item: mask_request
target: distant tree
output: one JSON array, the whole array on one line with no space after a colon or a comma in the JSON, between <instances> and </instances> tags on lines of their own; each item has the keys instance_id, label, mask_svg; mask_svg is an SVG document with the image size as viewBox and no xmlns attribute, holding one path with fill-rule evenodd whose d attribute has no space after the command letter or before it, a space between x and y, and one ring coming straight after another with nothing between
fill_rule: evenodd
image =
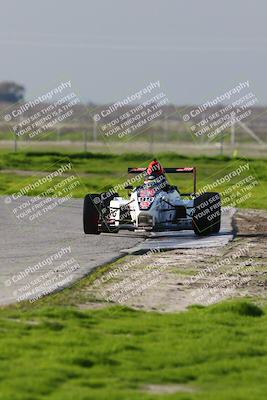
<instances>
[{"instance_id":1,"label":"distant tree","mask_svg":"<svg viewBox=\"0 0 267 400\"><path fill-rule=\"evenodd\" d=\"M14 103L24 99L25 89L23 86L18 84L14 82L0 82L0 102L7 102Z\"/></svg>"}]
</instances>

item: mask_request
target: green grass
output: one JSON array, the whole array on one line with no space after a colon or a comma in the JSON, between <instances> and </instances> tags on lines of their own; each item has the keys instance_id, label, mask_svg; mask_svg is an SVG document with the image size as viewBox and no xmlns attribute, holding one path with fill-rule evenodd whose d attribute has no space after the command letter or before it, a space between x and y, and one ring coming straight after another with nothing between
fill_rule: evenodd
<instances>
[{"instance_id":1,"label":"green grass","mask_svg":"<svg viewBox=\"0 0 267 400\"><path fill-rule=\"evenodd\" d=\"M74 192L74 197L83 197L86 192L96 193L107 190L112 187L124 182L131 177L127 173L127 166L146 166L152 158L152 154L134 154L128 153L122 155L94 153L74 153L70 154L53 152L48 153L30 152L25 152L13 153L2 151L0 154L0 169L23 170L33 171L31 178L10 173L5 173L3 170L0 176L0 193L4 195L13 193L17 191L28 183L35 181L38 176L38 171L51 171L56 165L70 161L72 163L74 171L80 176L80 184ZM239 207L267 209L267 204L265 194L267 190L267 159L232 159L228 157L189 157L178 155L174 153L163 153L157 156L164 166L196 166L198 169L198 187L200 188L217 180L242 165L249 163L249 171L243 173L238 177L232 178L230 182L221 184L214 190L222 192L245 177L252 174L259 183L251 190L251 196L246 200L237 205ZM191 176L173 175L168 177L172 184L177 184L182 191L192 191L192 181ZM46 190L50 186L46 184L29 194L35 195ZM52 184L56 183L61 179L56 179Z\"/></svg>"},{"instance_id":2,"label":"green grass","mask_svg":"<svg viewBox=\"0 0 267 400\"><path fill-rule=\"evenodd\" d=\"M193 306L187 313L171 314L148 313L120 307L81 311L73 307L41 305L25 309L15 307L0 310L0 398L4 400L28 400L32 399L71 400L107 400L127 399L132 400L164 399L203 400L262 400L266 398L267 384L266 380L267 368L267 316L255 305L242 301L233 301L206 308ZM141 389L148 384L182 384L192 389L193 393L159 394L150 394Z\"/></svg>"},{"instance_id":3,"label":"green grass","mask_svg":"<svg viewBox=\"0 0 267 400\"><path fill-rule=\"evenodd\" d=\"M111 306L107 308L81 310L76 305L90 303L94 298L87 292L91 284L112 266L106 265L97 270L93 274L78 282L72 287L44 298L34 304L24 303L0 309L0 399L7 400L62 400L107 400L127 399L132 400L248 400L265 400L267 387L266 377L267 369L267 311L248 301L240 300L224 302L210 307L192 306L187 312L171 314L137 311L122 306ZM172 394L152 394L143 389L149 384L160 385L180 385L191 390L191 393L179 392Z\"/></svg>"}]
</instances>

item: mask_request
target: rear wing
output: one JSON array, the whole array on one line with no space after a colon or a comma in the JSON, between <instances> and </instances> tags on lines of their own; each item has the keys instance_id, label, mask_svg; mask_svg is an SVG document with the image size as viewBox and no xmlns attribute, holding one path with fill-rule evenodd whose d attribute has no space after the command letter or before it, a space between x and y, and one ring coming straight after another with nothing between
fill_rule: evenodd
<instances>
[{"instance_id":1,"label":"rear wing","mask_svg":"<svg viewBox=\"0 0 267 400\"><path fill-rule=\"evenodd\" d=\"M196 171L196 167L175 167L171 168L164 168L164 173L168 174L169 173L188 173L193 174L194 186L194 195L196 194L197 188L197 182ZM146 171L148 169L143 167L138 168L128 167L128 173L134 174L138 174ZM184 195L191 195L186 193L185 193Z\"/></svg>"}]
</instances>

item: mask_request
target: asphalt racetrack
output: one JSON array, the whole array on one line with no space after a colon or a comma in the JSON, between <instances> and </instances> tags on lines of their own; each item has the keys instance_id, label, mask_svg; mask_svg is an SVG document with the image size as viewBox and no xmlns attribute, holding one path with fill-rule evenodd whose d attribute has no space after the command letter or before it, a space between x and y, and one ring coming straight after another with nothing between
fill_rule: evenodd
<instances>
[{"instance_id":1,"label":"asphalt racetrack","mask_svg":"<svg viewBox=\"0 0 267 400\"><path fill-rule=\"evenodd\" d=\"M150 238L145 240L144 234L122 231L117 234L84 235L82 227L82 199L70 199L63 203L48 207L33 219L32 205L35 204L36 198L24 197L14 201L9 198L0 197L0 242L1 246L0 267L0 305L7 304L29 299L33 300L43 295L70 285L97 267L113 260L124 254L126 248L132 253L131 249L146 251L150 248L161 248L165 249L179 248L224 246L232 237L231 227L232 213L223 213L223 230L217 235L213 235L208 238L197 238L193 232L179 232L164 234L152 234Z\"/></svg>"},{"instance_id":2,"label":"asphalt racetrack","mask_svg":"<svg viewBox=\"0 0 267 400\"><path fill-rule=\"evenodd\" d=\"M116 235L84 235L82 224L82 215L83 199L72 199L56 207L41 217L36 219L32 222L26 217L18 219L13 211L20 205L27 203L29 198L22 198L10 204L5 203L6 198L0 197L0 244L1 248L0 263L0 304L8 304L22 299L28 293L35 290L42 285L48 284L50 288L63 286L70 284L74 281L86 275L96 267L116 258L121 255L120 250L126 247L136 246L143 238L129 232ZM72 274L74 278L67 282ZM58 266L59 270L53 273ZM30 207L22 207L26 210Z\"/></svg>"}]
</instances>

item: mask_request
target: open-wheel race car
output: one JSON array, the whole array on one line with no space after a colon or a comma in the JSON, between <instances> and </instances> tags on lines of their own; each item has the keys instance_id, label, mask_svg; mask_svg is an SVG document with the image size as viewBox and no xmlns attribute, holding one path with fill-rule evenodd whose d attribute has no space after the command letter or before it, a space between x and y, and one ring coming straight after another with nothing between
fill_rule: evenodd
<instances>
[{"instance_id":1,"label":"open-wheel race car","mask_svg":"<svg viewBox=\"0 0 267 400\"><path fill-rule=\"evenodd\" d=\"M128 168L128 173L133 174L143 174L139 177L145 176L144 183L139 186L126 185L125 187L128 191L128 198L123 198L117 193L111 190L107 192L98 194L87 194L84 199L83 218L84 234L112 233L116 233L120 230L143 231L169 231L192 230L199 236L212 234L220 232L221 220L221 201L220 194L215 192L206 192L198 195L196 185L196 167L168 168L163 169L158 162L154 159L154 165L144 168ZM165 174L193 174L193 192L189 193L181 193L177 186L170 185Z\"/></svg>"}]
</instances>

